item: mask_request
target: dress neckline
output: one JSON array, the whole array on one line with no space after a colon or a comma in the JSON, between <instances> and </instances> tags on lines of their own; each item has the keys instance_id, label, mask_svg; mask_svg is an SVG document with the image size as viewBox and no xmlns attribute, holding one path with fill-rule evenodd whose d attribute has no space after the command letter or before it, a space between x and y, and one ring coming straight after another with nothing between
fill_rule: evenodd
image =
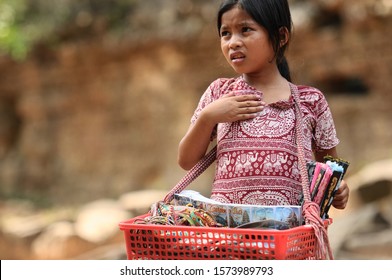
<instances>
[{"instance_id":1,"label":"dress neckline","mask_svg":"<svg viewBox=\"0 0 392 280\"><path fill-rule=\"evenodd\" d=\"M287 81L289 85L291 94L290 95L288 99L289 100L279 100L275 102L267 104L267 106L280 108L282 109L286 109L291 107L294 106L294 100L293 95L295 91L294 92L294 87L297 87L294 84L288 81ZM251 90L257 92L262 98L263 96L263 92L254 87L247 82L242 75L240 76L239 76L237 80L243 84L243 86Z\"/></svg>"}]
</instances>

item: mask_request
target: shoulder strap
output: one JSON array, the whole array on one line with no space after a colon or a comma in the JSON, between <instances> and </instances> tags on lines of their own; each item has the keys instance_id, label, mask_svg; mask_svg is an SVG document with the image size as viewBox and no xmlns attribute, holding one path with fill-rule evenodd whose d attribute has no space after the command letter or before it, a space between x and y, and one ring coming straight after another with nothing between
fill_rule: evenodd
<instances>
[{"instance_id":1,"label":"shoulder strap","mask_svg":"<svg viewBox=\"0 0 392 280\"><path fill-rule=\"evenodd\" d=\"M168 203L173 199L174 195L174 194L179 193L183 190L193 181L200 175L215 161L216 157L216 152L217 148L215 145L194 167L190 169L182 179L176 184L172 190L167 193L164 199L164 202Z\"/></svg>"},{"instance_id":2,"label":"shoulder strap","mask_svg":"<svg viewBox=\"0 0 392 280\"><path fill-rule=\"evenodd\" d=\"M311 197L309 189L309 182L307 169L304 148L304 139L303 126L304 128L302 111L300 105L300 98L298 88L295 84L290 83L291 92L294 100L296 121L295 134L297 144L298 160L299 168L301 177L301 181L302 189L304 197L304 201L311 201Z\"/></svg>"},{"instance_id":3,"label":"shoulder strap","mask_svg":"<svg viewBox=\"0 0 392 280\"><path fill-rule=\"evenodd\" d=\"M324 222L320 216L320 210L319 205L311 200L309 188L309 183L304 150L303 118L300 103L300 98L298 88L297 86L290 83L290 85L295 104L296 124L296 136L298 151L298 159L301 176L302 188L304 197L303 212L303 216L306 224L310 225L314 230L317 241L316 248L316 259L333 259L333 256L328 237L327 230L324 225Z\"/></svg>"}]
</instances>

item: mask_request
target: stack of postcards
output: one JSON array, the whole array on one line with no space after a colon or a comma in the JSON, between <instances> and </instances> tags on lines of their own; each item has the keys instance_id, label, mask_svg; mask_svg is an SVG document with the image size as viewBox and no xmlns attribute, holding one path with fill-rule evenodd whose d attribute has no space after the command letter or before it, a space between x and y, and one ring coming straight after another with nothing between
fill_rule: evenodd
<instances>
[{"instance_id":1,"label":"stack of postcards","mask_svg":"<svg viewBox=\"0 0 392 280\"><path fill-rule=\"evenodd\" d=\"M327 155L324 159L324 162L320 162L312 161L307 164L309 180L310 184L310 192L312 201L316 202L320 207L320 216L323 218L328 218L328 212L333 201L334 196L340 185L350 163L341 159L337 159Z\"/></svg>"},{"instance_id":2,"label":"stack of postcards","mask_svg":"<svg viewBox=\"0 0 392 280\"><path fill-rule=\"evenodd\" d=\"M198 192L193 190L185 190L180 193L174 195L175 203L177 205L190 205L194 207L203 209L209 212L216 220L220 225L228 227L249 227L275 229L279 230L292 228L303 224L302 211L302 205L296 205L266 206L260 205L232 204L222 203L209 198L205 197Z\"/></svg>"}]
</instances>

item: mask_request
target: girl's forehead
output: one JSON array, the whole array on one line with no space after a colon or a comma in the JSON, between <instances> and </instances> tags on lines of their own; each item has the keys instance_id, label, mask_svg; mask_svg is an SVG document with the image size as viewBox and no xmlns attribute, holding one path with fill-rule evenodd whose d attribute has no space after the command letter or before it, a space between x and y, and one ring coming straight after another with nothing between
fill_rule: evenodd
<instances>
[{"instance_id":1,"label":"girl's forehead","mask_svg":"<svg viewBox=\"0 0 392 280\"><path fill-rule=\"evenodd\" d=\"M243 9L239 7L236 6L229 10L224 13L221 18L222 26L227 25L243 25L249 23L253 23L255 22L251 16Z\"/></svg>"}]
</instances>

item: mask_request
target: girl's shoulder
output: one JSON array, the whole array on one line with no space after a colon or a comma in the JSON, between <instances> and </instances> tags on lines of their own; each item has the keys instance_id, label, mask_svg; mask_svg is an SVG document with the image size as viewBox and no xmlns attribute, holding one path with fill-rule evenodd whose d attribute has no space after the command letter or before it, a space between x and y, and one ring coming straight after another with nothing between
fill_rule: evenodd
<instances>
[{"instance_id":1,"label":"girl's shoulder","mask_svg":"<svg viewBox=\"0 0 392 280\"><path fill-rule=\"evenodd\" d=\"M303 85L297 85L298 90L300 99L301 106L304 112L313 112L314 115L320 115L321 113L326 111L329 107L329 105L322 91L317 88L311 86Z\"/></svg>"},{"instance_id":2,"label":"girl's shoulder","mask_svg":"<svg viewBox=\"0 0 392 280\"><path fill-rule=\"evenodd\" d=\"M299 93L300 99L302 102L311 103L316 103L323 102L325 101L325 97L322 91L317 88L311 86L305 85L297 85L297 88Z\"/></svg>"},{"instance_id":3,"label":"girl's shoulder","mask_svg":"<svg viewBox=\"0 0 392 280\"><path fill-rule=\"evenodd\" d=\"M238 81L239 79L240 78L230 77L232 78L228 77L221 77L216 79L210 84L213 85L229 85L234 83Z\"/></svg>"}]
</instances>

